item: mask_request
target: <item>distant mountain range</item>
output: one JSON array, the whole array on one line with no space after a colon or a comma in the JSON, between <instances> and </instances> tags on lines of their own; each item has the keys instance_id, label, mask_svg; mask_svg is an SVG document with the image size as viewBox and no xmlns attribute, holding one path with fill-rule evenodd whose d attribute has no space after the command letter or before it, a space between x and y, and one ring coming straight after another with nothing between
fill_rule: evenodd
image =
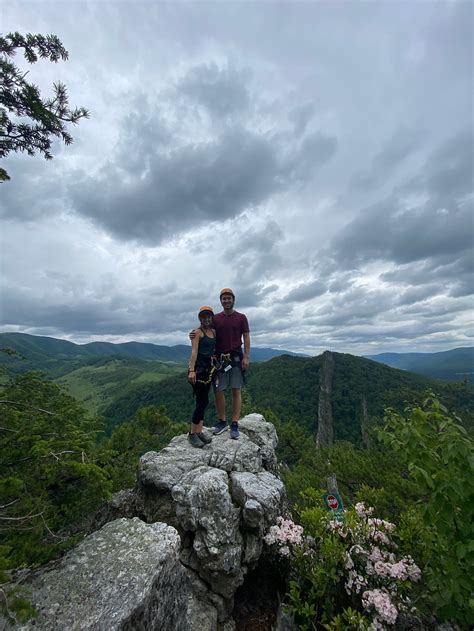
<instances>
[{"instance_id":1,"label":"distant mountain range","mask_svg":"<svg viewBox=\"0 0 474 631\"><path fill-rule=\"evenodd\" d=\"M0 338L0 348L10 348L20 353L28 360L33 361L37 360L43 361L47 358L66 359L70 358L98 356L105 357L127 357L136 359L151 360L184 364L188 361L191 349L191 343L187 345L163 346L150 343L132 342L121 343L95 342L84 344L76 344L65 340L43 336L37 336L20 333L1 333ZM266 361L282 354L299 356L291 351L254 347L252 349L252 362Z\"/></svg>"},{"instance_id":2,"label":"distant mountain range","mask_svg":"<svg viewBox=\"0 0 474 631\"><path fill-rule=\"evenodd\" d=\"M165 346L148 343L130 342L116 344L107 342L95 342L84 344L76 344L62 339L18 333L1 333L0 338L0 348L11 348L25 357L24 369L45 369L57 377L71 370L69 363L66 371L62 370L63 362L74 361L77 366L95 364L98 358L128 358L147 361L171 362L180 365L186 365L190 354L190 345ZM385 353L365 356L365 358L399 369L446 381L462 381L466 379L474 384L474 347L462 347L447 351L432 353ZM251 347L252 362L266 361L282 355L308 357L307 355L295 353L290 351L267 348ZM0 352L0 365L6 358Z\"/></svg>"},{"instance_id":3,"label":"distant mountain range","mask_svg":"<svg viewBox=\"0 0 474 631\"><path fill-rule=\"evenodd\" d=\"M474 384L474 347L462 347L447 351L432 353L385 353L366 356L367 358L387 365L391 367L412 372L437 379L448 381L461 381L466 380Z\"/></svg>"},{"instance_id":4,"label":"distant mountain range","mask_svg":"<svg viewBox=\"0 0 474 631\"><path fill-rule=\"evenodd\" d=\"M0 355L0 380L4 380L7 373L16 373L28 370L42 370L51 379L65 386L75 398L83 403L91 413L105 415L109 429L131 418L139 408L149 405L164 406L172 420L189 419L194 404L185 369L190 353L190 346L181 345L172 347L134 342L119 344L97 342L81 345L54 338L14 333L0 334L0 349L12 349ZM462 383L469 369L473 349L457 349L448 353L422 354L381 354L370 359L332 352L334 360L331 403L336 438L360 444L362 437L362 424L382 417L385 405L403 409L407 403L423 400L429 391L435 392L449 409L458 412L470 428L474 422L474 388L469 384ZM269 409L284 421L291 420L313 432L317 426L321 368L323 355L315 357L299 356L274 349L259 349L254 347L244 395L248 409L264 412ZM459 383L449 384L385 365L396 360L399 367L405 367L404 359L419 367L415 359L431 360L421 366L431 377L437 366L447 376L457 374ZM214 417L213 405L206 411L209 419Z\"/></svg>"}]
</instances>

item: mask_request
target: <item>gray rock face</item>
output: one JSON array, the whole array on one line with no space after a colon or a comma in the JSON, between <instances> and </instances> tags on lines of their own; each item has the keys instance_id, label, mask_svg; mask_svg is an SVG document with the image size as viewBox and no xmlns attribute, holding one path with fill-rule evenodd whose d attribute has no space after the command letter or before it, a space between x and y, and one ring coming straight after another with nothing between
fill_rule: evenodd
<instances>
[{"instance_id":1,"label":"gray rock face","mask_svg":"<svg viewBox=\"0 0 474 631\"><path fill-rule=\"evenodd\" d=\"M98 629L159 629L177 631L212 631L232 628L231 614L236 590L244 581L246 573L256 565L261 555L265 531L284 510L285 488L276 475L276 431L261 415L253 414L240 420L240 439L233 441L227 431L200 450L192 447L184 434L175 438L160 452L147 452L141 459L136 487L117 494L97 516L95 523L97 530L63 558L56 569L41 572L31 583L33 602L40 612L35 628L53 630Z\"/></svg>"},{"instance_id":2,"label":"gray rock face","mask_svg":"<svg viewBox=\"0 0 474 631\"><path fill-rule=\"evenodd\" d=\"M322 362L320 378L320 388L318 408L318 427L316 440L317 446L331 446L334 441L334 436L331 399L332 395L332 386L334 367L335 362L333 354L329 351L325 351L322 356Z\"/></svg>"},{"instance_id":3,"label":"gray rock face","mask_svg":"<svg viewBox=\"0 0 474 631\"><path fill-rule=\"evenodd\" d=\"M188 591L186 574L179 560L180 539L176 530L162 523L146 524L137 518L130 519L122 518L109 523L100 530L88 536L64 557L54 569L43 571L27 585L31 591L31 599L38 612L35 622L24 625L20 629L77 630L124 630L151 629L155 630L176 629L183 630L187 628L185 615Z\"/></svg>"},{"instance_id":4,"label":"gray rock face","mask_svg":"<svg viewBox=\"0 0 474 631\"><path fill-rule=\"evenodd\" d=\"M164 521L175 526L183 536L184 545L181 556L183 563L208 584L213 593L229 601L243 580L248 568L257 562L262 550L262 538L265 531L282 511L284 496L284 484L267 468L276 469L275 447L278 440L273 425L266 423L261 415L253 414L241 420L239 424L241 434L239 440L231 440L228 432L214 438L211 444L201 449L191 447L185 435L173 439L168 447L158 453L150 452L141 457L137 495L137 505L147 505L147 519ZM148 499L145 503L142 498L145 494Z\"/></svg>"}]
</instances>

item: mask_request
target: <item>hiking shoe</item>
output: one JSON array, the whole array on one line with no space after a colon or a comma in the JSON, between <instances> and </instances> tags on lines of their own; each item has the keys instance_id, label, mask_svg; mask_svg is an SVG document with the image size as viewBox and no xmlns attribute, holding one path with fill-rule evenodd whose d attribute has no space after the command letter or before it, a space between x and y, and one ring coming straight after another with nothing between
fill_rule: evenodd
<instances>
[{"instance_id":1,"label":"hiking shoe","mask_svg":"<svg viewBox=\"0 0 474 631\"><path fill-rule=\"evenodd\" d=\"M188 433L188 439L191 444L193 447L202 448L204 447L204 444L199 437L200 436L196 433Z\"/></svg>"},{"instance_id":2,"label":"hiking shoe","mask_svg":"<svg viewBox=\"0 0 474 631\"><path fill-rule=\"evenodd\" d=\"M230 431L230 435L231 439L238 439L240 434L239 433L238 426L238 422L232 422L231 424Z\"/></svg>"},{"instance_id":3,"label":"hiking shoe","mask_svg":"<svg viewBox=\"0 0 474 631\"><path fill-rule=\"evenodd\" d=\"M222 433L228 429L228 427L226 421L224 421L220 420L214 427L213 431L213 435L218 435Z\"/></svg>"},{"instance_id":4,"label":"hiking shoe","mask_svg":"<svg viewBox=\"0 0 474 631\"><path fill-rule=\"evenodd\" d=\"M209 444L212 442L212 438L209 434L201 432L200 432L196 434L199 438L204 444Z\"/></svg>"}]
</instances>

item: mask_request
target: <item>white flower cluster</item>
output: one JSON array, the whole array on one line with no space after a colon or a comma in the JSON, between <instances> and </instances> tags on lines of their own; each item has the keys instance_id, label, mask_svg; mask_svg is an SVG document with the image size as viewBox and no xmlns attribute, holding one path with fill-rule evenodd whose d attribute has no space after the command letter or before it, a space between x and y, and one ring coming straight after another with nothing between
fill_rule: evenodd
<instances>
[{"instance_id":1,"label":"white flower cluster","mask_svg":"<svg viewBox=\"0 0 474 631\"><path fill-rule=\"evenodd\" d=\"M302 545L303 541L303 527L294 523L292 520L287 520L280 516L277 519L277 523L270 528L264 539L267 544L270 545L276 544L278 548L278 552L283 556L289 556L290 552L290 545Z\"/></svg>"},{"instance_id":2,"label":"white flower cluster","mask_svg":"<svg viewBox=\"0 0 474 631\"><path fill-rule=\"evenodd\" d=\"M399 590L401 585L396 581L418 581L421 577L421 571L412 558L407 556L398 560L393 551L397 547L390 537L395 529L395 525L387 521L371 517L374 509L368 508L361 502L356 505L356 512L363 520L362 524L356 528L328 526L344 538L355 542L345 554L344 570L348 571L344 586L348 595L362 595L362 605L366 611L374 611L375 615L370 628L375 631L384 628L383 624L394 624L398 615L397 607L405 610L410 603L409 599L404 599Z\"/></svg>"},{"instance_id":3,"label":"white flower cluster","mask_svg":"<svg viewBox=\"0 0 474 631\"><path fill-rule=\"evenodd\" d=\"M392 602L389 595L386 591L379 589L365 591L362 595L362 606L368 611L374 608L382 621L392 625L396 622L398 614L397 609Z\"/></svg>"}]
</instances>

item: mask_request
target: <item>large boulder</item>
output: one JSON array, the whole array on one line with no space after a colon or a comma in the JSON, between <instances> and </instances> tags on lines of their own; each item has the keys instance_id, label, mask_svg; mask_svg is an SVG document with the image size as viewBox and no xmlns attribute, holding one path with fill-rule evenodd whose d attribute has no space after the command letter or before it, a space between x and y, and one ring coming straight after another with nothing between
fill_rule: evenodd
<instances>
[{"instance_id":1,"label":"large boulder","mask_svg":"<svg viewBox=\"0 0 474 631\"><path fill-rule=\"evenodd\" d=\"M26 583L31 601L38 613L37 618L21 627L21 629L42 629L50 631L97 630L187 630L186 613L188 597L188 577L179 559L180 539L175 529L163 523L147 524L137 518L129 519L121 518L107 524L100 530L88 536L77 546L69 552L51 569L42 570Z\"/></svg>"}]
</instances>

